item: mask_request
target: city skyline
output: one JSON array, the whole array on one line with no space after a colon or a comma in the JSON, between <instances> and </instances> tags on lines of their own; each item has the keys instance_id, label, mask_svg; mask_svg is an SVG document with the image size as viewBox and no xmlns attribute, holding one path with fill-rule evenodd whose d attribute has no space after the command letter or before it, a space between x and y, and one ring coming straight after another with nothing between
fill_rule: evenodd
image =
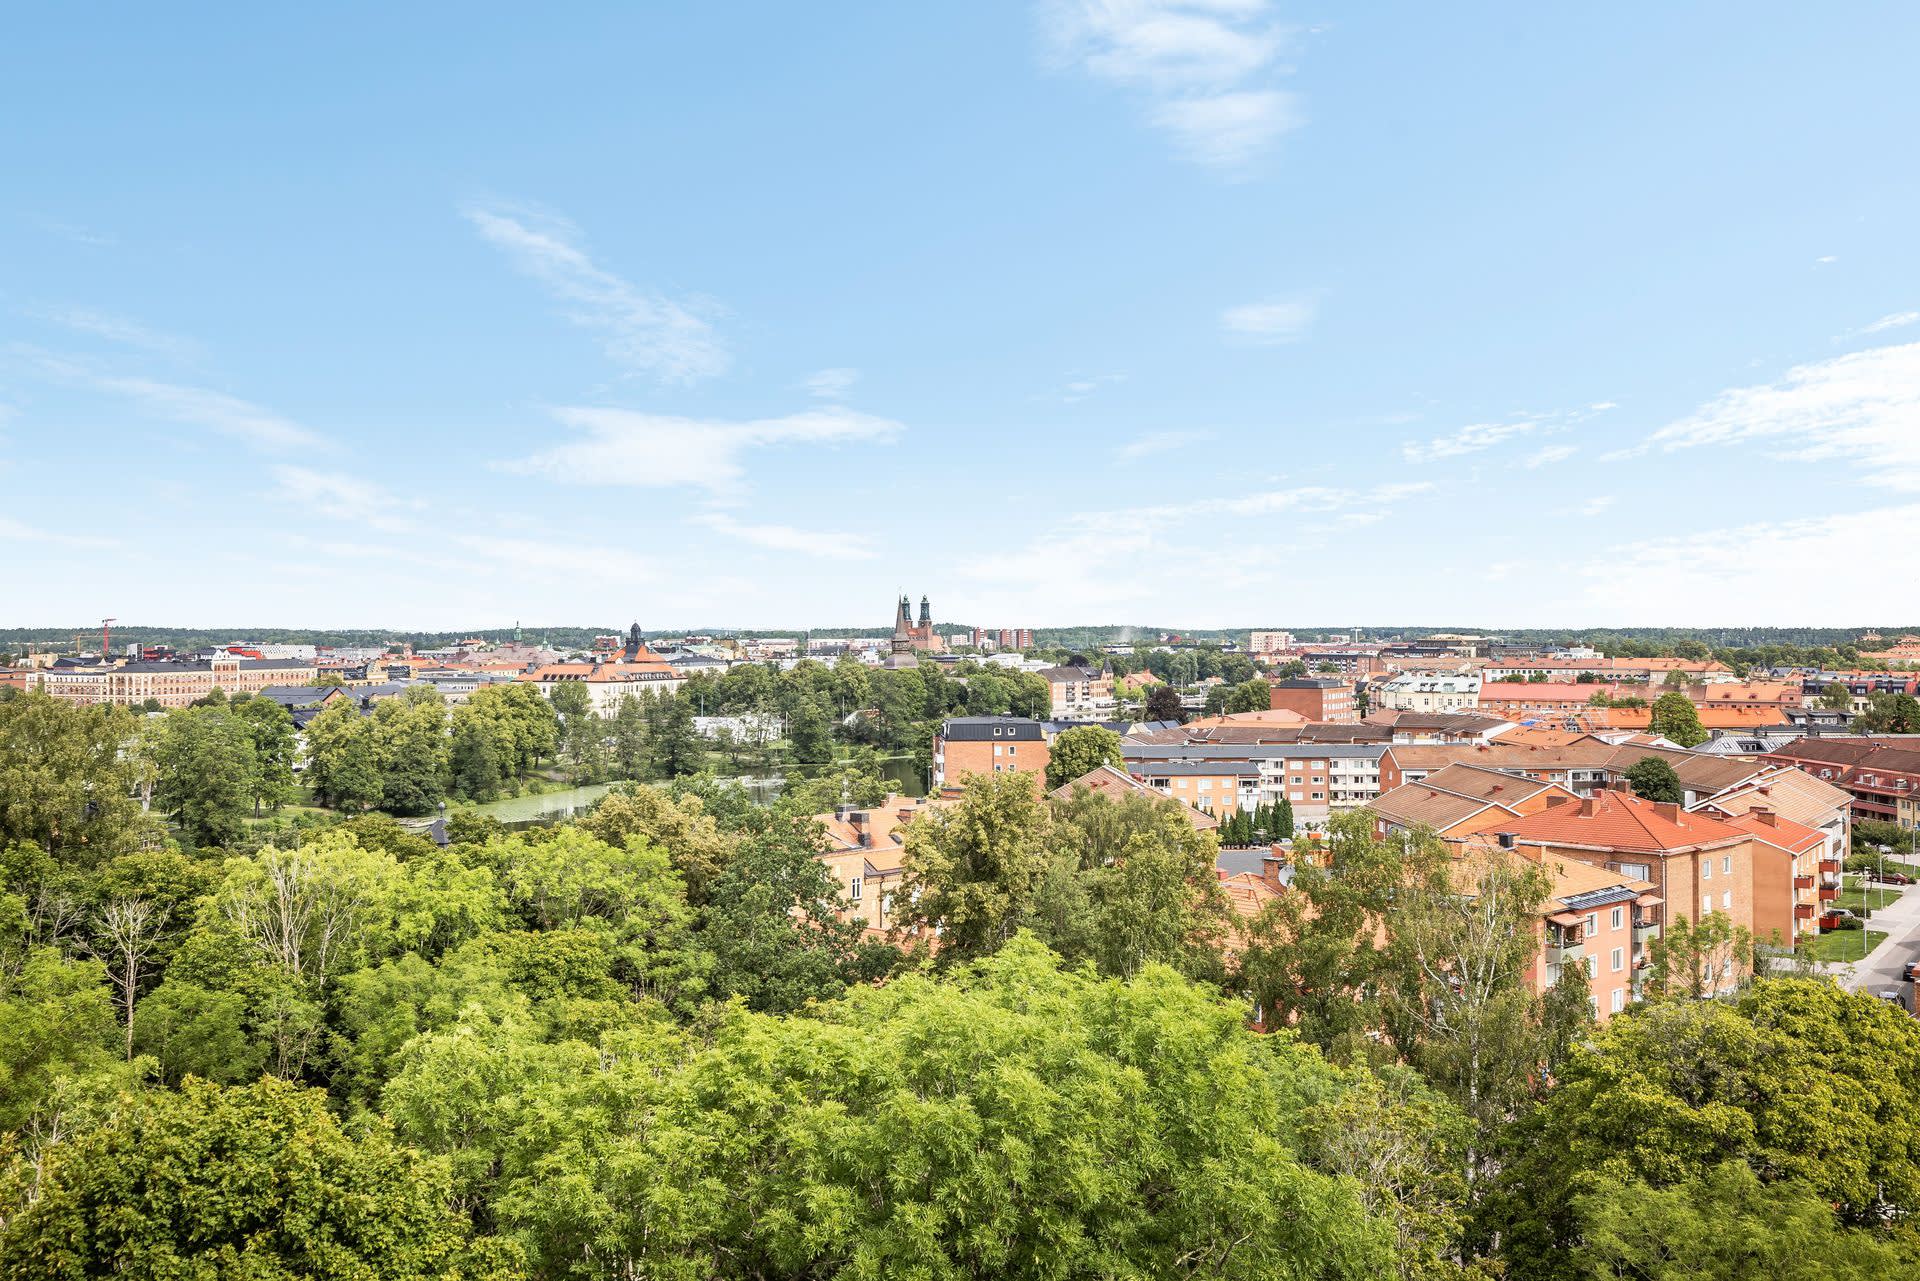
<instances>
[{"instance_id":1,"label":"city skyline","mask_svg":"<svg viewBox=\"0 0 1920 1281\"><path fill-rule=\"evenodd\" d=\"M652 628L845 625L911 584L944 620L1041 628L1171 618L1199 630L1291 617L1454 617L1488 628L1886 624L1920 541L1920 175L1896 163L1920 119L1913 93L1895 94L1920 16L1900 9L1641 14L1632 27L1549 13L1505 21L1398 6L1367 12L1143 0L1133 4L997 4L947 11L593 12L556 27L448 8L377 12L255 14L218 28L135 11L86 30L51 12L22 16L0 58L0 106L37 126L0 139L0 554L7 563L2 625L220 618L255 626L429 630L596 616L612 598Z\"/></svg>"}]
</instances>

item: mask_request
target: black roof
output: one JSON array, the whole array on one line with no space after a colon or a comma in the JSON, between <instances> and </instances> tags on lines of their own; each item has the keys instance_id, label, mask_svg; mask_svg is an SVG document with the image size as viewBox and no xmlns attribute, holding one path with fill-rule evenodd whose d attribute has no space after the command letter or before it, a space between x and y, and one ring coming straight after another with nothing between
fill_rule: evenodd
<instances>
[{"instance_id":1,"label":"black roof","mask_svg":"<svg viewBox=\"0 0 1920 1281\"><path fill-rule=\"evenodd\" d=\"M1043 741L1043 728L1041 723L1032 719L996 716L950 718L943 722L939 736L948 741L992 741L996 739L1004 741Z\"/></svg>"}]
</instances>

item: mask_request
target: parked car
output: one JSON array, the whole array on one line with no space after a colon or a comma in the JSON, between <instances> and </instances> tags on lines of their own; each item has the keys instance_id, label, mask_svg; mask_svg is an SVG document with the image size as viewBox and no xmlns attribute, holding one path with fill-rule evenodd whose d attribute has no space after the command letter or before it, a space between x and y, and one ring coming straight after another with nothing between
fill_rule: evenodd
<instances>
[{"instance_id":1,"label":"parked car","mask_svg":"<svg viewBox=\"0 0 1920 1281\"><path fill-rule=\"evenodd\" d=\"M1903 971L1903 980L1910 982L1916 981L1916 976L1920 976L1920 957L1907 962Z\"/></svg>"},{"instance_id":2,"label":"parked car","mask_svg":"<svg viewBox=\"0 0 1920 1281\"><path fill-rule=\"evenodd\" d=\"M1895 872L1885 872L1878 875L1874 878L1881 883L1905 886L1914 884L1913 878L1903 873Z\"/></svg>"}]
</instances>

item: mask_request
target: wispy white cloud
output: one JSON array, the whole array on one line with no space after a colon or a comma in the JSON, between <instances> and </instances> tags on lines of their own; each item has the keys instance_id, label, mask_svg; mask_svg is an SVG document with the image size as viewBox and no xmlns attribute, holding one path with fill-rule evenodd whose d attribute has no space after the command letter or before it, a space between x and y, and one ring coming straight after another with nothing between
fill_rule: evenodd
<instances>
[{"instance_id":1,"label":"wispy white cloud","mask_svg":"<svg viewBox=\"0 0 1920 1281\"><path fill-rule=\"evenodd\" d=\"M90 308L65 306L40 309L32 314L63 328L118 344L176 358L194 355L199 345L189 339L155 330L123 316Z\"/></svg>"},{"instance_id":2,"label":"wispy white cloud","mask_svg":"<svg viewBox=\"0 0 1920 1281\"><path fill-rule=\"evenodd\" d=\"M417 522L405 513L422 508L420 501L399 498L377 484L354 476L291 465L276 465L270 470L278 485L276 497L302 510L390 533L408 533L417 529Z\"/></svg>"},{"instance_id":3,"label":"wispy white cloud","mask_svg":"<svg viewBox=\"0 0 1920 1281\"><path fill-rule=\"evenodd\" d=\"M1466 455L1492 448L1510 439L1532 432L1537 426L1536 422L1522 420L1499 423L1482 423L1468 425L1448 434L1420 442L1408 441L1402 445L1402 455L1409 463L1426 463Z\"/></svg>"},{"instance_id":4,"label":"wispy white cloud","mask_svg":"<svg viewBox=\"0 0 1920 1281\"><path fill-rule=\"evenodd\" d=\"M581 433L581 438L500 465L503 469L576 484L658 488L683 486L723 493L736 489L744 474L742 456L755 449L778 447L816 447L891 440L904 429L898 422L836 406L827 406L778 418L741 421L686 418L610 408L564 407L552 411L559 421Z\"/></svg>"},{"instance_id":5,"label":"wispy white cloud","mask_svg":"<svg viewBox=\"0 0 1920 1281\"><path fill-rule=\"evenodd\" d=\"M118 239L110 234L96 231L73 222L46 218L34 218L33 222L44 231L70 242L96 248L111 247L118 245Z\"/></svg>"},{"instance_id":6,"label":"wispy white cloud","mask_svg":"<svg viewBox=\"0 0 1920 1281\"><path fill-rule=\"evenodd\" d=\"M802 385L810 395L823 399L836 400L844 397L860 377L859 370L850 368L830 368L814 372L804 379Z\"/></svg>"},{"instance_id":7,"label":"wispy white cloud","mask_svg":"<svg viewBox=\"0 0 1920 1281\"><path fill-rule=\"evenodd\" d=\"M1229 170L1243 168L1279 136L1303 123L1295 96L1272 85L1288 69L1280 62L1289 36L1268 0L1044 0L1039 10L1042 28L1054 60L1147 97L1149 122L1171 135L1179 147L1198 162Z\"/></svg>"},{"instance_id":8,"label":"wispy white cloud","mask_svg":"<svg viewBox=\"0 0 1920 1281\"><path fill-rule=\"evenodd\" d=\"M1161 431L1139 436L1120 447L1116 452L1116 459L1121 462L1134 462L1157 455L1175 451L1211 438L1211 433L1192 431Z\"/></svg>"},{"instance_id":9,"label":"wispy white cloud","mask_svg":"<svg viewBox=\"0 0 1920 1281\"><path fill-rule=\"evenodd\" d=\"M1825 255L1815 258L1816 265L1829 265L1838 261L1837 255Z\"/></svg>"},{"instance_id":10,"label":"wispy white cloud","mask_svg":"<svg viewBox=\"0 0 1920 1281\"><path fill-rule=\"evenodd\" d=\"M1177 99L1161 103L1151 111L1150 121L1171 135L1191 158L1213 167L1229 169L1246 164L1278 136L1304 124L1294 95L1276 90L1243 90L1207 96Z\"/></svg>"},{"instance_id":11,"label":"wispy white cloud","mask_svg":"<svg viewBox=\"0 0 1920 1281\"><path fill-rule=\"evenodd\" d=\"M1436 487L1432 482L1419 481L1391 483L1360 489L1320 486L1308 486L1208 499L1189 505L1189 509L1201 514L1218 514L1238 516L1257 516L1291 512L1307 514L1331 513L1356 508L1390 514L1393 505L1405 499L1432 492Z\"/></svg>"},{"instance_id":12,"label":"wispy white cloud","mask_svg":"<svg viewBox=\"0 0 1920 1281\"><path fill-rule=\"evenodd\" d=\"M0 541L36 543L73 548L107 548L119 545L116 540L88 535L78 535L39 528L9 517L0 516Z\"/></svg>"},{"instance_id":13,"label":"wispy white cloud","mask_svg":"<svg viewBox=\"0 0 1920 1281\"><path fill-rule=\"evenodd\" d=\"M18 346L14 351L50 379L90 388L125 399L151 415L211 430L267 452L283 452L313 447L323 443L317 434L276 412L224 392L141 377L109 374L84 361Z\"/></svg>"},{"instance_id":14,"label":"wispy white cloud","mask_svg":"<svg viewBox=\"0 0 1920 1281\"><path fill-rule=\"evenodd\" d=\"M1564 461L1579 452L1576 446L1562 444L1543 447L1527 457L1522 464L1526 468L1535 469Z\"/></svg>"},{"instance_id":15,"label":"wispy white cloud","mask_svg":"<svg viewBox=\"0 0 1920 1281\"><path fill-rule=\"evenodd\" d=\"M1297 297L1286 299L1275 299L1229 307L1221 313L1220 322L1222 330L1232 339L1260 345L1279 345L1297 341L1304 337L1314 321L1317 307L1312 298Z\"/></svg>"},{"instance_id":16,"label":"wispy white cloud","mask_svg":"<svg viewBox=\"0 0 1920 1281\"><path fill-rule=\"evenodd\" d=\"M1580 512L1584 517L1595 517L1601 515L1613 507L1617 500L1616 496L1608 495L1602 495L1590 499L1581 505Z\"/></svg>"},{"instance_id":17,"label":"wispy white cloud","mask_svg":"<svg viewBox=\"0 0 1920 1281\"><path fill-rule=\"evenodd\" d=\"M1410 463L1424 464L1480 452L1533 433L1551 434L1570 430L1597 415L1619 408L1613 401L1599 401L1574 410L1520 413L1505 421L1472 424L1425 441L1407 441L1402 444L1402 457ZM1575 446L1544 446L1522 462L1525 467L1537 467L1564 460L1575 452Z\"/></svg>"},{"instance_id":18,"label":"wispy white cloud","mask_svg":"<svg viewBox=\"0 0 1920 1281\"><path fill-rule=\"evenodd\" d=\"M485 241L504 252L519 270L538 281L567 308L567 315L575 324L601 332L606 355L626 369L672 383L689 383L721 373L730 359L708 320L697 314L691 306L638 287L596 264L579 244L578 230L562 220L521 211L472 205L461 211Z\"/></svg>"},{"instance_id":19,"label":"wispy white cloud","mask_svg":"<svg viewBox=\"0 0 1920 1281\"><path fill-rule=\"evenodd\" d=\"M793 552L816 558L839 560L865 560L874 558L876 553L872 538L865 535L848 532L804 530L782 524L761 524L741 522L724 513L710 512L693 517L695 521L723 535L769 550Z\"/></svg>"},{"instance_id":20,"label":"wispy white cloud","mask_svg":"<svg viewBox=\"0 0 1920 1281\"><path fill-rule=\"evenodd\" d=\"M1080 403L1104 386L1125 382L1126 375L1118 373L1084 375L1072 374L1059 393L1033 397L1037 400L1055 400L1064 404Z\"/></svg>"},{"instance_id":21,"label":"wispy white cloud","mask_svg":"<svg viewBox=\"0 0 1920 1281\"><path fill-rule=\"evenodd\" d=\"M1920 545L1920 505L1913 504L1777 522L1766 522L1659 537L1610 548L1581 571L1586 583L1581 612L1617 625L1694 625L1742 621L1756 625L1794 625L1808 617L1808 596L1780 589L1783 583L1818 584L1823 617L1833 625L1871 622L1877 605L1886 601L1887 562L1884 557L1860 554L1863 548L1909 548Z\"/></svg>"},{"instance_id":22,"label":"wispy white cloud","mask_svg":"<svg viewBox=\"0 0 1920 1281\"><path fill-rule=\"evenodd\" d=\"M1905 311L1884 316L1860 328L1859 334L1872 334L1913 325L1920 322L1920 311Z\"/></svg>"},{"instance_id":23,"label":"wispy white cloud","mask_svg":"<svg viewBox=\"0 0 1920 1281\"><path fill-rule=\"evenodd\" d=\"M1793 368L1775 382L1726 390L1687 417L1658 430L1628 455L1650 449L1671 452L1700 447L1761 443L1771 447L1772 457L1797 461L1841 460L1859 464L1861 481L1904 490L1920 490L1920 342L1869 349Z\"/></svg>"}]
</instances>

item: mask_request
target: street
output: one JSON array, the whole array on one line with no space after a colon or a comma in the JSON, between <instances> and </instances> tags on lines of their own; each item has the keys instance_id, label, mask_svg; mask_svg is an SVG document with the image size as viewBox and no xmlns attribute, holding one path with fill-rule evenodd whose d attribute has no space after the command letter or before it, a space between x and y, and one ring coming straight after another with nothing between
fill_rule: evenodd
<instances>
[{"instance_id":1,"label":"street","mask_svg":"<svg viewBox=\"0 0 1920 1281\"><path fill-rule=\"evenodd\" d=\"M1862 961L1829 964L1823 968L1841 979L1844 986L1855 991L1878 992L1886 990L1898 991L1905 998L1908 991L1901 975L1908 960L1920 959L1920 895L1911 887L1886 886L1904 891L1896 902L1873 912L1867 923L1867 929L1886 931L1887 938Z\"/></svg>"}]
</instances>

